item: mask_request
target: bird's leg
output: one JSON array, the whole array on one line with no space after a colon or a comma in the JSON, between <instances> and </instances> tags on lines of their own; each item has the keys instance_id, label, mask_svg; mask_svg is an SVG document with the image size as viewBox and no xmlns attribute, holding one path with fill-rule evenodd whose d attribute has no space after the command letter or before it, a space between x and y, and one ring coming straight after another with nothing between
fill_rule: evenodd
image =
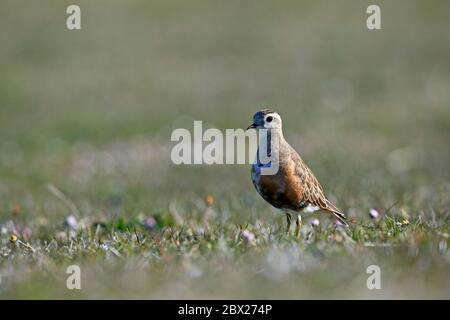
<instances>
[{"instance_id":1,"label":"bird's leg","mask_svg":"<svg viewBox=\"0 0 450 320\"><path fill-rule=\"evenodd\" d=\"M291 214L287 212L286 213L287 225L286 234L289 234L291 223Z\"/></svg>"},{"instance_id":2,"label":"bird's leg","mask_svg":"<svg viewBox=\"0 0 450 320\"><path fill-rule=\"evenodd\" d=\"M302 221L301 216L299 213L297 216L296 222L296 226L295 237L298 237L299 235L300 228L302 224Z\"/></svg>"}]
</instances>

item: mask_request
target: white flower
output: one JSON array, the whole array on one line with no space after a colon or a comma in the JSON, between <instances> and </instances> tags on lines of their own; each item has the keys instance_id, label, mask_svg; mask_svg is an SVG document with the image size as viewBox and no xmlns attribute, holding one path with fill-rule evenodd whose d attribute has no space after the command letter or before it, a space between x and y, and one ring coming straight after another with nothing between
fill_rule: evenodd
<instances>
[{"instance_id":1,"label":"white flower","mask_svg":"<svg viewBox=\"0 0 450 320\"><path fill-rule=\"evenodd\" d=\"M71 216L66 217L64 222L66 226L72 229L77 229L78 223L76 219L73 215L69 215Z\"/></svg>"},{"instance_id":2,"label":"white flower","mask_svg":"<svg viewBox=\"0 0 450 320\"><path fill-rule=\"evenodd\" d=\"M372 208L369 211L370 217L373 219L377 219L380 215L378 211L376 209Z\"/></svg>"},{"instance_id":3,"label":"white flower","mask_svg":"<svg viewBox=\"0 0 450 320\"><path fill-rule=\"evenodd\" d=\"M242 230L240 234L241 238L248 244L253 245L255 244L255 235L251 232L249 230L245 229L246 230Z\"/></svg>"},{"instance_id":4,"label":"white flower","mask_svg":"<svg viewBox=\"0 0 450 320\"><path fill-rule=\"evenodd\" d=\"M143 222L144 226L148 229L152 229L156 227L157 223L155 219L152 217L149 217L145 218Z\"/></svg>"}]
</instances>

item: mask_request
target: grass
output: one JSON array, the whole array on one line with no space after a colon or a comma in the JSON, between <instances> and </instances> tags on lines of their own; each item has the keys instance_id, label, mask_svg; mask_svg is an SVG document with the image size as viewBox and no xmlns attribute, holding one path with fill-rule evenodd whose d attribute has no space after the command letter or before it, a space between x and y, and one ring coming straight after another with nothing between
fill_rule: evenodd
<instances>
[{"instance_id":1,"label":"grass","mask_svg":"<svg viewBox=\"0 0 450 320\"><path fill-rule=\"evenodd\" d=\"M449 46L447 41L449 3L445 1L415 1L381 2L383 30L369 33L364 26L366 2L346 1L331 4L323 1L254 2L245 6L233 1L200 1L188 6L182 1L137 1L79 2L82 9L82 31L70 32L64 26L66 4L46 1L24 6L20 1L3 1L0 5L0 213L0 298L449 298L450 148ZM170 132L178 127L192 128L193 120L204 120L204 127L237 128L247 127L254 112L262 106L272 106L283 116L286 139L297 149L315 173L331 200L348 215L352 223L349 229L338 228L324 213L317 216L321 224L313 226L306 219L299 238L284 233L284 216L264 202L252 188L249 165L207 166L174 166L170 160ZM66 267L75 264L81 267L82 290L66 289ZM378 265L381 269L381 290L367 290L367 266ZM376 209L380 217L372 219L369 210Z\"/></svg>"},{"instance_id":2,"label":"grass","mask_svg":"<svg viewBox=\"0 0 450 320\"><path fill-rule=\"evenodd\" d=\"M30 227L40 233L29 238L19 236L23 243L16 242L2 246L2 266L11 273L3 281L10 297L29 298L64 297L69 298L118 298L309 298L313 297L338 298L446 298L448 283L446 275L448 270L448 218L435 221L422 218L409 219L391 214L380 220L357 222L347 231L332 224L314 227L307 224L303 226L300 238L285 234L281 224L264 222L244 225L228 222L205 224L202 216L188 218L188 223L178 224L170 214L157 214L155 227L149 228L139 215L130 219L120 218L94 222L87 218L78 223L84 226L77 230L43 221L37 221ZM82 291L72 292L65 288L65 267L75 263L82 267ZM366 268L373 264L380 265L382 272L382 290L375 292L366 289ZM212 214L215 206L206 206L202 212ZM254 239L243 236L243 229L255 235Z\"/></svg>"}]
</instances>

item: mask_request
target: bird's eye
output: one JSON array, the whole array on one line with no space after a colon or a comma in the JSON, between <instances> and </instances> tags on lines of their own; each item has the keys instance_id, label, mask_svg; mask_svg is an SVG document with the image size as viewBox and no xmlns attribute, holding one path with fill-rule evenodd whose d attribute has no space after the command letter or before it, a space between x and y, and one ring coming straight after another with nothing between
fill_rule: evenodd
<instances>
[{"instance_id":1,"label":"bird's eye","mask_svg":"<svg viewBox=\"0 0 450 320\"><path fill-rule=\"evenodd\" d=\"M268 116L266 119L266 122L272 122L273 118L272 116Z\"/></svg>"}]
</instances>

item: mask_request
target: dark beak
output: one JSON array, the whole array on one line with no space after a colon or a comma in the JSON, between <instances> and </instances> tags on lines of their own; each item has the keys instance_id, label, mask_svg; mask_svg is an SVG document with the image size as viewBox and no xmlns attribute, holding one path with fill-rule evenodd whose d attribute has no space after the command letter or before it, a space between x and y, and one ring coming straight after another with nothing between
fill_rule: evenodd
<instances>
[{"instance_id":1,"label":"dark beak","mask_svg":"<svg viewBox=\"0 0 450 320\"><path fill-rule=\"evenodd\" d=\"M251 125L246 128L246 130L254 128L256 128L256 124L254 123L251 124Z\"/></svg>"}]
</instances>

